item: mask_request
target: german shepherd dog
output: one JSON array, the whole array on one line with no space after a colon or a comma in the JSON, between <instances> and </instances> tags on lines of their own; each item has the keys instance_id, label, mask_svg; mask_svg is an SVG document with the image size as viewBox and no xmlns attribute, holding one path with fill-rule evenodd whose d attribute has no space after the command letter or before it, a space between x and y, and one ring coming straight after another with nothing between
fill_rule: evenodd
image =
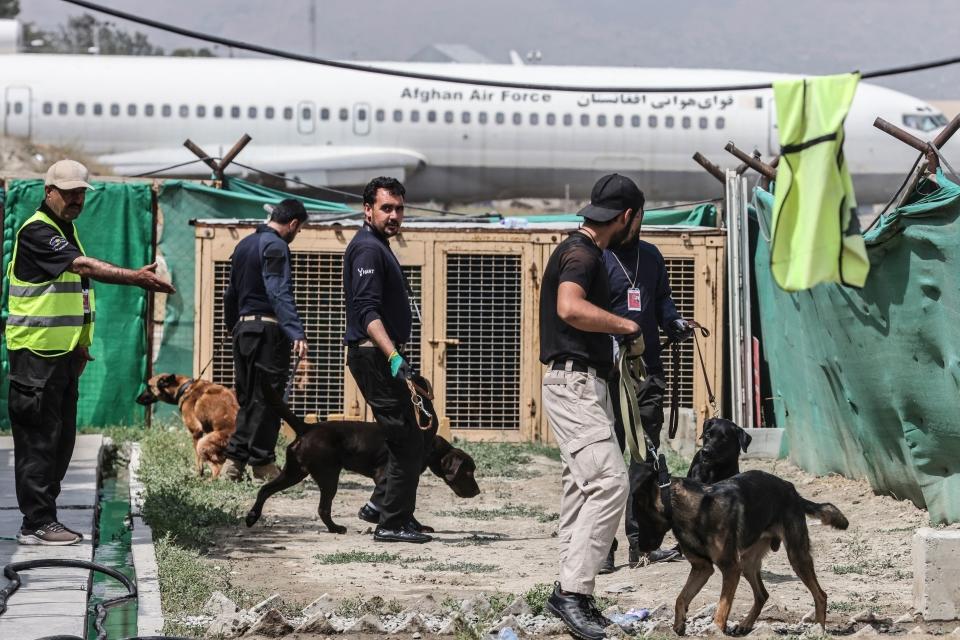
<instances>
[{"instance_id":1,"label":"german shepherd dog","mask_svg":"<svg viewBox=\"0 0 960 640\"><path fill-rule=\"evenodd\" d=\"M744 575L753 590L754 602L749 612L733 631L742 634L751 629L769 596L761 580L761 561L770 550L777 551L782 540L793 570L812 594L815 606L815 619L822 629L825 625L827 597L816 579L805 516L815 516L824 524L840 529L848 528L848 520L834 505L814 503L801 497L791 483L765 472L752 470L710 485L686 478L670 478L664 473L660 477L651 464L646 464L643 471L634 477L631 489L634 512L639 524L639 547L641 551L651 551L659 547L667 531L672 529L685 556L691 564L690 574L676 602L674 632L684 635L689 604L706 583L717 565L722 574L722 588L713 623L726 634L726 625L740 577Z\"/></svg>"},{"instance_id":2,"label":"german shepherd dog","mask_svg":"<svg viewBox=\"0 0 960 640\"><path fill-rule=\"evenodd\" d=\"M198 475L203 478L206 463L210 466L213 478L217 478L226 459L225 453L228 442L236 427L236 418L240 407L233 391L221 385L204 380L197 380L177 374L158 374L147 380L147 387L136 401L145 406L160 401L178 406L182 421L193 438L195 453L195 462Z\"/></svg>"},{"instance_id":3,"label":"german shepherd dog","mask_svg":"<svg viewBox=\"0 0 960 640\"><path fill-rule=\"evenodd\" d=\"M381 482L386 472L387 453L385 436L381 427L376 422L336 421L305 424L268 385L264 385L263 392L268 403L298 436L287 448L285 465L278 477L260 488L255 502L244 520L249 528L260 519L264 504L269 497L302 481L307 475L311 475L321 491L318 514L331 533L344 534L348 529L333 522L331 515L332 502L337 492L341 470L346 469ZM423 470L429 469L449 486L458 497L471 498L480 493L474 474L476 467L471 456L436 434L436 419L431 428L422 432L426 446ZM416 375L413 380L420 388L429 391L422 398L427 411L432 417L436 415L429 398L430 384L425 378Z\"/></svg>"}]
</instances>

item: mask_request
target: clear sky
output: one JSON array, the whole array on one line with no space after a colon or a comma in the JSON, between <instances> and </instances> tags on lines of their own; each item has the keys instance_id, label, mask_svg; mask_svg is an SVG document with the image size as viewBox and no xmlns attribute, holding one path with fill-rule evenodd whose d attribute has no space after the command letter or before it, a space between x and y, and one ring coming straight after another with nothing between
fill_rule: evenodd
<instances>
[{"instance_id":1,"label":"clear sky","mask_svg":"<svg viewBox=\"0 0 960 640\"><path fill-rule=\"evenodd\" d=\"M405 60L424 46L434 43L465 44L497 61L506 62L509 50L541 50L544 63L555 64L749 69L804 73L822 73L873 69L960 55L960 2L922 0L675 0L654 3L648 0L406 0L398 3L381 0L230 0L100 0L109 6L193 29L309 54L313 43L308 15L311 4L316 3L316 55L344 59ZM945 68L876 82L927 99L960 99L960 64ZM59 0L21 0L21 18L50 28L84 10ZM154 43L168 48L201 45L175 36L145 30Z\"/></svg>"}]
</instances>

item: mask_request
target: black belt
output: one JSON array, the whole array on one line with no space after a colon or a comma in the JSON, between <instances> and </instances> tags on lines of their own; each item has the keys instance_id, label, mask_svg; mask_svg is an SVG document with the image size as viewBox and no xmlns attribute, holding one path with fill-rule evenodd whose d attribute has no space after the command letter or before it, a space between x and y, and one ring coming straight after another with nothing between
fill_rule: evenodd
<instances>
[{"instance_id":1,"label":"black belt","mask_svg":"<svg viewBox=\"0 0 960 640\"><path fill-rule=\"evenodd\" d=\"M379 348L371 339L366 339L364 340L347 342L347 346L353 348ZM394 347L398 353L403 354L405 350L405 344L395 344Z\"/></svg>"},{"instance_id":2,"label":"black belt","mask_svg":"<svg viewBox=\"0 0 960 640\"><path fill-rule=\"evenodd\" d=\"M590 369L593 369L599 376L602 372L595 367L592 367L577 360L555 360L553 364L549 366L551 371L575 371L578 373L590 373ZM570 362L570 368L567 370L567 363Z\"/></svg>"}]
</instances>

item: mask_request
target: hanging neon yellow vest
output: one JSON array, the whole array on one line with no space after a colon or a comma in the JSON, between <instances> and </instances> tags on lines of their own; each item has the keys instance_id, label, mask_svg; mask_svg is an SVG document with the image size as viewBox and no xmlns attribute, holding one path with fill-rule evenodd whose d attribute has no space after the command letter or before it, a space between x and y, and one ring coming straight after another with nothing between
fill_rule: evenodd
<instances>
[{"instance_id":1,"label":"hanging neon yellow vest","mask_svg":"<svg viewBox=\"0 0 960 640\"><path fill-rule=\"evenodd\" d=\"M775 186L775 203L772 222L771 269L775 280L782 289L792 291L807 289L821 282L836 282L859 287L864 285L869 269L869 262L856 213L856 200L842 150L844 138L843 123L853 99L860 74L844 74L810 79L779 81L773 83L781 150Z\"/></svg>"},{"instance_id":2,"label":"hanging neon yellow vest","mask_svg":"<svg viewBox=\"0 0 960 640\"><path fill-rule=\"evenodd\" d=\"M56 279L39 283L26 282L15 277L15 268L20 234L25 226L38 221L52 226L58 235L63 235L58 226L44 213L39 211L24 222L18 231L11 261L8 266L9 290L9 315L6 322L5 336L8 350L27 349L39 355L51 357L68 353L79 346L88 346L92 343L95 317L95 299L93 289L89 287L86 311L81 276L65 271ZM74 225L74 234L80 253L85 253Z\"/></svg>"}]
</instances>

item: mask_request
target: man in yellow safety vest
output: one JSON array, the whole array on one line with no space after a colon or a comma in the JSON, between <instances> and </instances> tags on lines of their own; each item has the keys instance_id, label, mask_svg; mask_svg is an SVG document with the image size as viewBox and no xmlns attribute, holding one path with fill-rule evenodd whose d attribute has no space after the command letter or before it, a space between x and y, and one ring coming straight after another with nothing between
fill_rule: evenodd
<instances>
[{"instance_id":1,"label":"man in yellow safety vest","mask_svg":"<svg viewBox=\"0 0 960 640\"><path fill-rule=\"evenodd\" d=\"M131 271L85 255L73 222L82 212L89 184L87 168L74 160L62 160L50 166L45 177L45 198L37 211L18 230L7 275L9 280L9 310L5 332L10 368L8 406L14 440L16 493L23 520L18 540L21 544L44 545L69 545L83 540L81 535L63 526L57 519L56 501L72 455L75 441L79 375L92 358L89 353L94 331L96 305L91 281L140 286L149 291L172 293L176 290L155 273L156 263Z\"/></svg>"}]
</instances>

